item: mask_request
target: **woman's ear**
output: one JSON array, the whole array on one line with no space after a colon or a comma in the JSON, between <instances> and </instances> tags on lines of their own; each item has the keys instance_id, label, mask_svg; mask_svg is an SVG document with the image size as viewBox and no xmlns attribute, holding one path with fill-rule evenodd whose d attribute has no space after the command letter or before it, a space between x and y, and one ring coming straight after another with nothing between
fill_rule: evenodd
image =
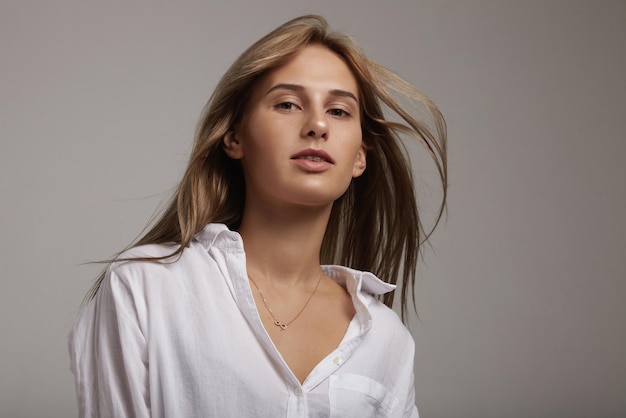
<instances>
[{"instance_id":1,"label":"woman's ear","mask_svg":"<svg viewBox=\"0 0 626 418\"><path fill-rule=\"evenodd\" d=\"M228 131L224 136L222 142L222 146L225 152L230 158L235 159L239 159L243 158L243 149L239 141L236 137L235 131Z\"/></svg>"},{"instance_id":2,"label":"woman's ear","mask_svg":"<svg viewBox=\"0 0 626 418\"><path fill-rule=\"evenodd\" d=\"M366 168L367 163L366 162L366 150L363 144L358 151L353 167L352 178L356 178L362 175Z\"/></svg>"}]
</instances>

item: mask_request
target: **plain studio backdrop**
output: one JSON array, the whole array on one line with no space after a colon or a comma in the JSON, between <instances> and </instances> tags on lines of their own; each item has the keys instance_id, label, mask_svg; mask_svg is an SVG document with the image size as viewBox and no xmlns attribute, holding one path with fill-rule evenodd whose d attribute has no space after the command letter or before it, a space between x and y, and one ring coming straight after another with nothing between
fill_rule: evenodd
<instances>
[{"instance_id":1,"label":"plain studio backdrop","mask_svg":"<svg viewBox=\"0 0 626 418\"><path fill-rule=\"evenodd\" d=\"M422 89L440 106L448 121L450 182L449 213L433 237L417 279L419 318L409 322L417 344L415 373L417 403L423 417L626 417L626 163L626 1L428 1L376 2L348 1L290 2L282 1L110 2L3 0L0 4L0 172L1 292L0 417L69 417L77 415L73 378L68 368L67 337L83 297L101 267L82 263L109 257L134 239L183 174L199 114L221 74L244 49L272 28L300 14L318 13L327 17L332 27L352 34L368 54ZM410 146L422 205L431 218L438 193L432 167L418 146Z\"/></svg>"}]
</instances>

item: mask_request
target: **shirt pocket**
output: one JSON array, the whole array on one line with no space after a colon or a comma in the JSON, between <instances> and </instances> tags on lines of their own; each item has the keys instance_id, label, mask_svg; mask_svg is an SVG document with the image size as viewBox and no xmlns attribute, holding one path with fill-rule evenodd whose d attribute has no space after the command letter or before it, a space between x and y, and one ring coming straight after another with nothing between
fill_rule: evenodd
<instances>
[{"instance_id":1,"label":"shirt pocket","mask_svg":"<svg viewBox=\"0 0 626 418\"><path fill-rule=\"evenodd\" d=\"M347 373L347 374L336 375L330 376L329 389L330 417L353 418L373 417L388 418L393 416L393 412L399 400L382 384L370 378L360 375Z\"/></svg>"}]
</instances>

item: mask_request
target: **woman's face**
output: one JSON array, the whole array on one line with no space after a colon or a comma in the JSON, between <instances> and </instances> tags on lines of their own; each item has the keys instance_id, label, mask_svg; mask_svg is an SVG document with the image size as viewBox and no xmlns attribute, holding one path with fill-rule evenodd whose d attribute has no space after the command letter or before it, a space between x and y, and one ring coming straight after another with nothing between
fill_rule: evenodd
<instances>
[{"instance_id":1,"label":"woman's face","mask_svg":"<svg viewBox=\"0 0 626 418\"><path fill-rule=\"evenodd\" d=\"M312 45L306 47L285 65L269 72L256 83L241 123L225 137L224 148L229 156L241 160L246 183L246 204L279 202L297 205L329 205L342 195L350 184L351 179L362 174L365 168L365 152L362 141L358 85L348 66L334 53L322 46Z\"/></svg>"}]
</instances>

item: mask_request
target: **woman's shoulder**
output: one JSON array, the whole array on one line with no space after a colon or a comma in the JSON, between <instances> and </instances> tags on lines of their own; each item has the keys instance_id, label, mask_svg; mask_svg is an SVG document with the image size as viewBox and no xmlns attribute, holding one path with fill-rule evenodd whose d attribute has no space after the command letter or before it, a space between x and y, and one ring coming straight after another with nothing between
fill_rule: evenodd
<instances>
[{"instance_id":1,"label":"woman's shoulder","mask_svg":"<svg viewBox=\"0 0 626 418\"><path fill-rule=\"evenodd\" d=\"M168 257L177 251L180 247L180 245L176 243L163 243L161 244L149 244L134 246L125 250L116 257L115 263L122 261L140 259Z\"/></svg>"},{"instance_id":2,"label":"woman's shoulder","mask_svg":"<svg viewBox=\"0 0 626 418\"><path fill-rule=\"evenodd\" d=\"M370 310L372 317L372 325L381 331L402 340L408 342L412 342L413 340L409 330L400 318L398 313L377 299L370 306Z\"/></svg>"},{"instance_id":3,"label":"woman's shoulder","mask_svg":"<svg viewBox=\"0 0 626 418\"><path fill-rule=\"evenodd\" d=\"M230 246L242 247L238 234L228 229L224 224L209 224L198 232L186 247L181 248L181 244L173 242L167 243L157 243L133 246L120 253L107 268L107 275L113 279L125 281L130 280L137 282L140 278L150 277L151 282L160 277L171 277L175 275L184 275L204 264L208 257L203 257L213 246L222 248Z\"/></svg>"},{"instance_id":4,"label":"woman's shoulder","mask_svg":"<svg viewBox=\"0 0 626 418\"><path fill-rule=\"evenodd\" d=\"M149 275L154 276L158 272L163 270L179 262L184 252L179 252L180 245L173 243L165 244L150 244L131 247L119 254L107 268L107 276L114 278L125 279Z\"/></svg>"}]
</instances>

